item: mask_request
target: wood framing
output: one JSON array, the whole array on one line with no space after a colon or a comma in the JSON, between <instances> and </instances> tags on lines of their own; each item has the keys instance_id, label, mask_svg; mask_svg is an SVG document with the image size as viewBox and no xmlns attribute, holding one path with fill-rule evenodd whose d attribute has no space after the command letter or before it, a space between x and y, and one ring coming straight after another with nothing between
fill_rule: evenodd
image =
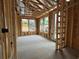
<instances>
[{"instance_id":1,"label":"wood framing","mask_svg":"<svg viewBox=\"0 0 79 59\"><path fill-rule=\"evenodd\" d=\"M34 19L36 20L36 34L39 35L40 29L40 22L39 18Z\"/></svg>"},{"instance_id":2,"label":"wood framing","mask_svg":"<svg viewBox=\"0 0 79 59\"><path fill-rule=\"evenodd\" d=\"M55 1L48 1L48 0L45 1L36 0L35 2L34 0L29 0L29 1L28 0L23 0L23 1L18 0L19 2L24 3L25 7L26 10L29 9L29 11L32 11L32 15L31 15L32 17L38 18L38 16L39 16L47 11L50 10L55 7L54 6L56 6L56 2ZM31 13L28 13L28 15L26 14L26 12L25 13L26 15L23 16L25 16L28 17L28 15L30 16L29 14ZM53 2L51 3L51 2ZM18 2L17 2L18 3ZM50 6L49 6L50 5ZM20 6L19 6L20 7ZM21 8L20 8L21 9Z\"/></svg>"},{"instance_id":3,"label":"wood framing","mask_svg":"<svg viewBox=\"0 0 79 59\"><path fill-rule=\"evenodd\" d=\"M66 1L60 1L62 0L58 1L57 6L57 18L56 31L56 49L60 50L66 46L65 44L66 38L65 40L66 35L65 37L66 33L66 24L67 26L66 21L66 13L65 6L66 8L65 4L66 6Z\"/></svg>"},{"instance_id":4,"label":"wood framing","mask_svg":"<svg viewBox=\"0 0 79 59\"><path fill-rule=\"evenodd\" d=\"M78 34L79 34L78 30L79 28L78 27L79 23L78 18L79 20L79 12L78 14L79 6L79 1L77 0L73 0L68 3L68 7L66 8L68 12L67 17L68 15L68 21L67 25L68 23L67 30L68 28L67 33L67 43L66 43L68 47L70 47L74 48L79 49L78 46L79 46L78 41L79 41L78 38L79 40ZM76 16L75 17L75 15L76 15Z\"/></svg>"}]
</instances>

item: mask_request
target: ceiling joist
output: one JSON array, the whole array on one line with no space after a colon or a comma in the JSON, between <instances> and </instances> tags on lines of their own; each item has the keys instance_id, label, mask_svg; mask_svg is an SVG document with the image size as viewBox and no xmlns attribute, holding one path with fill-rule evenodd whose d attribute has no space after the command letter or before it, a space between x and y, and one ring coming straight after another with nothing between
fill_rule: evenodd
<instances>
[{"instance_id":1,"label":"ceiling joist","mask_svg":"<svg viewBox=\"0 0 79 59\"><path fill-rule=\"evenodd\" d=\"M36 1L40 2L38 3L44 6L46 10L47 9L50 9L48 7L39 0Z\"/></svg>"},{"instance_id":2,"label":"ceiling joist","mask_svg":"<svg viewBox=\"0 0 79 59\"><path fill-rule=\"evenodd\" d=\"M28 9L32 11L37 11L35 10L39 11L39 10L30 4L29 3L27 4L24 2L23 2Z\"/></svg>"},{"instance_id":3,"label":"ceiling joist","mask_svg":"<svg viewBox=\"0 0 79 59\"><path fill-rule=\"evenodd\" d=\"M52 6L54 5L48 0L45 0L46 2Z\"/></svg>"},{"instance_id":4,"label":"ceiling joist","mask_svg":"<svg viewBox=\"0 0 79 59\"><path fill-rule=\"evenodd\" d=\"M36 8L42 9L42 8L38 6L39 5L35 3L37 2L31 1L31 3L35 5L36 6L38 7Z\"/></svg>"},{"instance_id":5,"label":"ceiling joist","mask_svg":"<svg viewBox=\"0 0 79 59\"><path fill-rule=\"evenodd\" d=\"M47 13L47 11L51 10L52 7L52 10L55 5L56 7L56 1L54 0L25 0L21 1L19 0L19 2L22 2L25 6L24 7L26 11L24 11L25 16L28 16L30 14L30 10L31 12L33 17L42 17L39 15L45 15L43 14ZM21 6L23 5L20 4L19 5L19 9L21 9L20 5Z\"/></svg>"}]
</instances>

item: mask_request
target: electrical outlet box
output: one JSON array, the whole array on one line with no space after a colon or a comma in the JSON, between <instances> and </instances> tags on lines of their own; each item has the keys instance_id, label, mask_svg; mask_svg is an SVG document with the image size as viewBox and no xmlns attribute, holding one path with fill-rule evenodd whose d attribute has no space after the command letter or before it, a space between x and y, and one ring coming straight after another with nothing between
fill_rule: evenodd
<instances>
[{"instance_id":1,"label":"electrical outlet box","mask_svg":"<svg viewBox=\"0 0 79 59\"><path fill-rule=\"evenodd\" d=\"M2 28L2 33L7 33L8 31L8 29L6 28Z\"/></svg>"}]
</instances>

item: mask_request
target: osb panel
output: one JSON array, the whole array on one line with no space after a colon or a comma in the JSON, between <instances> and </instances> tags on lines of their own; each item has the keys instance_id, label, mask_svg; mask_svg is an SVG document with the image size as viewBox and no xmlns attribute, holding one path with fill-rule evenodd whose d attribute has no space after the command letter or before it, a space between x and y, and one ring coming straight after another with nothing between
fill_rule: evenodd
<instances>
[{"instance_id":1,"label":"osb panel","mask_svg":"<svg viewBox=\"0 0 79 59\"><path fill-rule=\"evenodd\" d=\"M1 19L2 21L2 19L1 15L2 17L2 11L1 4L1 0L0 1L0 28L1 30L2 23ZM1 31L0 33L0 45L1 43Z\"/></svg>"},{"instance_id":2,"label":"osb panel","mask_svg":"<svg viewBox=\"0 0 79 59\"><path fill-rule=\"evenodd\" d=\"M79 49L79 5L78 5L74 7L74 26L73 39L73 48L75 48Z\"/></svg>"},{"instance_id":3,"label":"osb panel","mask_svg":"<svg viewBox=\"0 0 79 59\"><path fill-rule=\"evenodd\" d=\"M3 10L2 5L2 1L0 0L0 28L2 28L3 22L2 23L3 19L3 17L2 8Z\"/></svg>"},{"instance_id":4,"label":"osb panel","mask_svg":"<svg viewBox=\"0 0 79 59\"><path fill-rule=\"evenodd\" d=\"M67 36L67 46L71 47L70 46L71 35L72 23L72 8L69 8L68 11L68 27L67 31L68 29L67 33L68 31Z\"/></svg>"},{"instance_id":5,"label":"osb panel","mask_svg":"<svg viewBox=\"0 0 79 59\"><path fill-rule=\"evenodd\" d=\"M74 5L76 4L73 4L73 6L68 8L68 16L67 14L68 18L68 22L67 35L67 46L70 47L71 45L72 48L79 49L79 0L73 0L75 1L73 2L78 4ZM72 43L71 44L71 42L72 42Z\"/></svg>"},{"instance_id":6,"label":"osb panel","mask_svg":"<svg viewBox=\"0 0 79 59\"><path fill-rule=\"evenodd\" d=\"M2 42L3 44L2 39L3 41L3 35L1 30L4 26L4 22L3 15L3 6L2 2L4 1L0 0L0 46Z\"/></svg>"}]
</instances>

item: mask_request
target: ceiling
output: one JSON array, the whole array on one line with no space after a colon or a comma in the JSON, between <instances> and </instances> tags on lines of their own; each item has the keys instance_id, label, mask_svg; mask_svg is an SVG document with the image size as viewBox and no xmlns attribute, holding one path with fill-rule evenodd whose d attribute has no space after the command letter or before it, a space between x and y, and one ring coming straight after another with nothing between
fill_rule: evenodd
<instances>
[{"instance_id":1,"label":"ceiling","mask_svg":"<svg viewBox=\"0 0 79 59\"><path fill-rule=\"evenodd\" d=\"M21 16L28 17L38 17L47 12L48 11L50 11L57 5L56 0L17 0L17 10Z\"/></svg>"}]
</instances>

